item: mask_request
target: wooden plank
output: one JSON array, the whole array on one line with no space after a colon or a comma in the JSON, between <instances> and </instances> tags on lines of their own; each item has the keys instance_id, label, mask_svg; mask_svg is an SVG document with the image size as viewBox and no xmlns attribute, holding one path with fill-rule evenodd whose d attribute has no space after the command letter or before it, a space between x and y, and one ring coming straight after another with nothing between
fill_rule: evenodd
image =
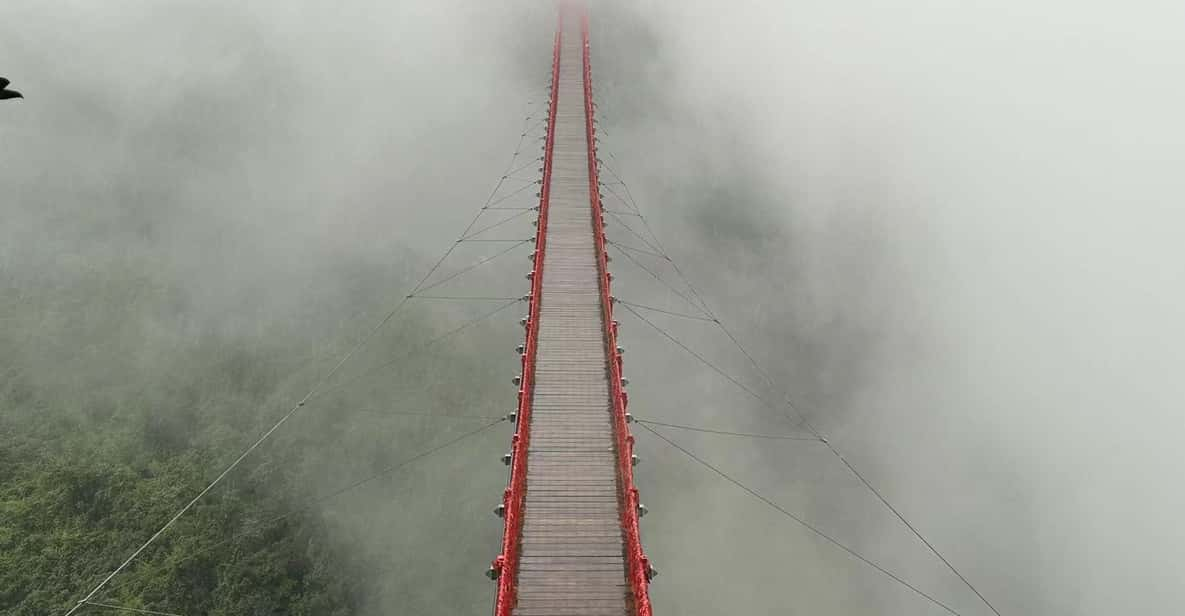
<instances>
[{"instance_id":1,"label":"wooden plank","mask_svg":"<svg viewBox=\"0 0 1185 616\"><path fill-rule=\"evenodd\" d=\"M581 39L578 19L565 22L561 49L552 168L533 397L526 498L518 574L518 599L514 613L520 616L606 616L632 613L632 598L627 581L621 530L607 360L589 191Z\"/></svg>"}]
</instances>

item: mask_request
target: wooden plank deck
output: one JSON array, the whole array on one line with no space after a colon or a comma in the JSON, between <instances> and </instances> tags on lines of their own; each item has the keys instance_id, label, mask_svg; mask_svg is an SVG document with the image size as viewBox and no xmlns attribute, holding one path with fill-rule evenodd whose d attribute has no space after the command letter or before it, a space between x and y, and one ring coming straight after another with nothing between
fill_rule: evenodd
<instances>
[{"instance_id":1,"label":"wooden plank deck","mask_svg":"<svg viewBox=\"0 0 1185 616\"><path fill-rule=\"evenodd\" d=\"M590 195L580 20L572 15L563 22L552 169L540 309L539 335L530 426L526 499L514 614L521 616L608 616L634 613L624 554L608 372Z\"/></svg>"}]
</instances>

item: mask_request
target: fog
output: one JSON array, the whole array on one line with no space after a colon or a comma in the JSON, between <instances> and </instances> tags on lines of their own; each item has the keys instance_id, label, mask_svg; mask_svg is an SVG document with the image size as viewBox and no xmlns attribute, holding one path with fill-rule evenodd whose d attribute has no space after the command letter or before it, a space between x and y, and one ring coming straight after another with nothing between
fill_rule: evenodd
<instances>
[{"instance_id":1,"label":"fog","mask_svg":"<svg viewBox=\"0 0 1185 616\"><path fill-rule=\"evenodd\" d=\"M1161 614L1184 599L1176 556L1185 543L1174 523L1184 505L1180 368L1185 362L1185 250L1180 242L1185 93L1179 3L950 2L620 2L594 2L592 42L603 158L625 180L662 243L707 302L778 383L768 388L722 333L700 323L647 316L773 400L784 394L1004 614ZM288 357L266 408L241 410L256 426L296 399L415 282L463 228L498 179L547 78L553 17L550 3L378 2L348 5L265 2L9 2L0 5L0 70L27 99L0 103L0 258L4 369L83 407L113 379L152 384L193 366L164 364L172 349L268 345L276 331L313 358ZM651 591L659 614L945 614L640 430L643 543L661 572ZM329 529L368 579L362 613L469 613L487 610L494 588L479 574L496 551L501 527L488 511L503 489L506 427L468 449L322 508ZM403 389L432 385L425 409L509 409L517 315L513 310L429 361L401 363L386 385L351 391L294 419L284 448L260 450L252 478L285 461L314 495L401 456L405 448L469 429L383 418L383 405L420 403ZM820 444L662 432L964 615L991 613ZM634 415L730 430L789 433L798 419L757 403L629 314L620 315ZM351 364L345 378L399 357L400 349L481 313L482 307L418 306ZM680 312L689 307L623 258L614 260L617 296ZM525 257L516 252L458 290L513 296L522 292ZM121 288L166 289L168 313L126 308ZM451 270L497 250L477 246L458 251ZM160 408L175 431L195 420L179 408ZM335 456L298 452L333 434ZM231 460L245 443L227 436L219 456ZM609 233L624 244L632 239L611 219ZM527 237L525 220L504 237Z\"/></svg>"}]
</instances>

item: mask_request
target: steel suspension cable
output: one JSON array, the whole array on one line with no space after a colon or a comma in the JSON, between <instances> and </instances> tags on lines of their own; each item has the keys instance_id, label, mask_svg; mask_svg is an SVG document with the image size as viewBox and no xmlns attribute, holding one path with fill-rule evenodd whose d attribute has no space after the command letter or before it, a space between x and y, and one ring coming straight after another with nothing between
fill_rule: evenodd
<instances>
[{"instance_id":1,"label":"steel suspension cable","mask_svg":"<svg viewBox=\"0 0 1185 616\"><path fill-rule=\"evenodd\" d=\"M521 193L532 186L536 185L537 181L533 181L527 184L526 184L507 194L502 196L495 200L489 203L485 209L487 209L491 206L502 203L515 196ZM507 175L503 180L510 179Z\"/></svg>"},{"instance_id":2,"label":"steel suspension cable","mask_svg":"<svg viewBox=\"0 0 1185 616\"><path fill-rule=\"evenodd\" d=\"M769 387L781 394L786 407L792 410L799 420L795 425L803 425L814 435L825 444L828 449L905 527L969 589L997 616L1002 616L1000 612L973 583L967 578L894 506L887 499L882 493L839 452L837 448L814 427L805 414L798 409L785 390L776 386L771 376L742 344L734 334L716 317L695 287L683 273L674 260L667 255L645 216L640 214L640 219L658 247L664 254L674 270L706 312L713 317L713 321L755 368ZM614 173L623 186L626 192L632 196L626 183Z\"/></svg>"},{"instance_id":3,"label":"steel suspension cable","mask_svg":"<svg viewBox=\"0 0 1185 616\"><path fill-rule=\"evenodd\" d=\"M620 200L628 205L641 216L641 212L636 200L632 194L628 185L614 169L606 164L602 166L614 177L615 181L606 185L621 185L629 200L623 198L614 191L614 195ZM616 161L615 155L610 154L611 157Z\"/></svg>"},{"instance_id":4,"label":"steel suspension cable","mask_svg":"<svg viewBox=\"0 0 1185 616\"><path fill-rule=\"evenodd\" d=\"M631 302L616 298L616 302L623 305L669 315L687 319L710 322L715 322L712 318L686 314L679 312L671 311L659 308Z\"/></svg>"},{"instance_id":5,"label":"steel suspension cable","mask_svg":"<svg viewBox=\"0 0 1185 616\"><path fill-rule=\"evenodd\" d=\"M341 390L357 382L370 377L382 370L393 365L442 341L453 336L458 333L488 319L521 301L517 298L470 320L455 328L425 342L404 354L387 361L347 380L341 382L330 388L318 393L316 397L321 397Z\"/></svg>"},{"instance_id":6,"label":"steel suspension cable","mask_svg":"<svg viewBox=\"0 0 1185 616\"><path fill-rule=\"evenodd\" d=\"M506 179L513 180L521 182L525 182L529 184L538 184L539 182L538 178L532 178L522 177L514 174L506 175ZM494 208L486 208L489 209L496 209Z\"/></svg>"},{"instance_id":7,"label":"steel suspension cable","mask_svg":"<svg viewBox=\"0 0 1185 616\"><path fill-rule=\"evenodd\" d=\"M387 409L354 409L346 411L346 413L382 414L390 416L415 417L427 417L439 419L489 420L504 420L508 417L504 415L452 414L421 411L398 411ZM423 393L428 390L421 390L415 393Z\"/></svg>"},{"instance_id":8,"label":"steel suspension cable","mask_svg":"<svg viewBox=\"0 0 1185 616\"><path fill-rule=\"evenodd\" d=\"M370 475L317 498L307 503L303 509L279 515L257 524L253 528L236 533L230 537L194 552L174 562L174 566L180 564L259 531L266 527L308 510L314 506L328 501L388 474L401 469L470 438L483 433L509 419L502 416L476 429L464 433L454 438L439 444ZM129 580L109 587L108 593L130 584L134 580Z\"/></svg>"},{"instance_id":9,"label":"steel suspension cable","mask_svg":"<svg viewBox=\"0 0 1185 616\"><path fill-rule=\"evenodd\" d=\"M396 464L385 468L322 497L318 498L314 504L325 501L345 493L381 477L422 459L471 437L487 431L499 424L509 420L505 417L501 417L478 428L465 433L420 453Z\"/></svg>"},{"instance_id":10,"label":"steel suspension cable","mask_svg":"<svg viewBox=\"0 0 1185 616\"><path fill-rule=\"evenodd\" d=\"M494 254L453 273L438 281L426 286L422 286L407 296L411 298L419 297L419 292L427 291L438 287L462 275L496 259L506 254L527 243L530 240L523 240Z\"/></svg>"},{"instance_id":11,"label":"steel suspension cable","mask_svg":"<svg viewBox=\"0 0 1185 616\"><path fill-rule=\"evenodd\" d=\"M519 172L524 170L538 162L542 160L542 158L536 158L510 171L506 174L508 177L516 175Z\"/></svg>"},{"instance_id":12,"label":"steel suspension cable","mask_svg":"<svg viewBox=\"0 0 1185 616\"><path fill-rule=\"evenodd\" d=\"M613 245L621 249L629 250L629 251L664 259L665 260L670 260L667 255L638 248L610 240L606 240L606 243Z\"/></svg>"},{"instance_id":13,"label":"steel suspension cable","mask_svg":"<svg viewBox=\"0 0 1185 616\"><path fill-rule=\"evenodd\" d=\"M619 200L632 206L650 237L653 239L653 246L649 241L645 243L655 249L665 260L669 262L676 273L700 303L705 312L712 314L706 303L666 250L661 241L650 225L647 218L641 211L628 186L620 176L610 168L606 167L615 178L620 182L629 198L628 202L614 191L609 189Z\"/></svg>"},{"instance_id":14,"label":"steel suspension cable","mask_svg":"<svg viewBox=\"0 0 1185 616\"><path fill-rule=\"evenodd\" d=\"M699 305L686 295L665 280L655 272L641 263L626 251L622 250L615 244L609 244L618 249L618 252L632 262L637 267L648 274L657 281L671 291L688 303L691 307L702 311ZM709 312L703 311L706 315L711 316Z\"/></svg>"},{"instance_id":15,"label":"steel suspension cable","mask_svg":"<svg viewBox=\"0 0 1185 616\"><path fill-rule=\"evenodd\" d=\"M640 212L637 208L636 204L632 203L624 198L619 194L608 184L603 183L600 185L625 206L633 211L633 215L641 216ZM624 183L619 183L625 187Z\"/></svg>"},{"instance_id":16,"label":"steel suspension cable","mask_svg":"<svg viewBox=\"0 0 1185 616\"><path fill-rule=\"evenodd\" d=\"M823 539L917 594L935 605L956 616L961 616L957 611L895 574L841 542L787 509L721 470L661 433L645 424L641 424L641 427L701 465L768 506L784 515Z\"/></svg>"},{"instance_id":17,"label":"steel suspension cable","mask_svg":"<svg viewBox=\"0 0 1185 616\"><path fill-rule=\"evenodd\" d=\"M414 296L415 299L430 300L444 300L467 301L491 301L495 300L506 301L521 301L521 298L501 296L441 296L423 295L421 294Z\"/></svg>"},{"instance_id":18,"label":"steel suspension cable","mask_svg":"<svg viewBox=\"0 0 1185 616\"><path fill-rule=\"evenodd\" d=\"M726 431L692 426L679 424L667 423L653 420L638 418L634 418L633 422L655 426L660 426L689 431L721 435L743 437L782 440L818 441L821 440L814 436L798 435L780 435Z\"/></svg>"},{"instance_id":19,"label":"steel suspension cable","mask_svg":"<svg viewBox=\"0 0 1185 616\"><path fill-rule=\"evenodd\" d=\"M614 220L631 234L652 249L658 252L662 252L661 248L652 244L643 236L626 223L617 215L611 211L603 210L603 212L608 214L614 218Z\"/></svg>"},{"instance_id":20,"label":"steel suspension cable","mask_svg":"<svg viewBox=\"0 0 1185 616\"><path fill-rule=\"evenodd\" d=\"M129 565L199 501L215 487L264 442L313 398L330 379L361 349L406 305L408 301L455 250L460 241L453 243L420 280L409 294L403 297L389 312L343 355L330 371L320 378L294 406L252 443L218 475L119 565L74 605L65 612L64 616L71 616L86 604L114 578ZM504 177L499 180L491 194L461 234L461 239L472 229L504 181ZM523 137L521 137L507 169L512 168L522 146Z\"/></svg>"},{"instance_id":21,"label":"steel suspension cable","mask_svg":"<svg viewBox=\"0 0 1185 616\"><path fill-rule=\"evenodd\" d=\"M656 251L650 254L663 259L668 262L695 298L695 303L681 293L678 294L690 303L715 319L714 315L702 298L682 273L678 266L668 254L649 225L646 218L639 211L637 215L653 240L653 244L621 220L618 216L614 215L615 219L632 234L639 239L647 246ZM675 288L657 274L648 270L635 259L628 255L626 256L639 267L645 270L658 280L673 290ZM620 247L616 242L612 244ZM634 251L643 252L639 250Z\"/></svg>"},{"instance_id":22,"label":"steel suspension cable","mask_svg":"<svg viewBox=\"0 0 1185 616\"><path fill-rule=\"evenodd\" d=\"M610 171L621 185L634 209L640 213L640 208L637 204L637 201L627 183L614 171L611 168Z\"/></svg>"},{"instance_id":23,"label":"steel suspension cable","mask_svg":"<svg viewBox=\"0 0 1185 616\"><path fill-rule=\"evenodd\" d=\"M848 461L829 440L822 436L805 415L795 407L787 395L783 394L787 407L793 410L799 419L799 423L821 440L828 449L863 485L870 492L936 557L997 616L1002 616L999 611L931 542L893 505L871 483L855 466ZM737 346L741 348L738 341Z\"/></svg>"},{"instance_id":24,"label":"steel suspension cable","mask_svg":"<svg viewBox=\"0 0 1185 616\"><path fill-rule=\"evenodd\" d=\"M849 462L830 441L819 432L808 418L790 398L788 393L776 386L771 376L728 328L717 318L713 315L713 321L753 366L772 390L780 392L786 407L792 410L798 419L796 425L802 425L825 445L828 449L915 537L925 545L930 552L989 608L997 616L1002 616L995 606L894 506L872 485L870 481ZM707 311L712 314L706 303L693 285L679 269L674 261L668 257L677 274Z\"/></svg>"},{"instance_id":25,"label":"steel suspension cable","mask_svg":"<svg viewBox=\"0 0 1185 616\"><path fill-rule=\"evenodd\" d=\"M522 136L535 136L529 134L541 127L546 125L548 119L544 118L538 121L533 125L526 129Z\"/></svg>"},{"instance_id":26,"label":"steel suspension cable","mask_svg":"<svg viewBox=\"0 0 1185 616\"><path fill-rule=\"evenodd\" d=\"M509 222L518 218L525 214L531 210L524 210L494 224L487 226L476 231L463 236L456 241L457 245L463 242L476 241L471 238L504 225ZM533 241L534 237L529 240L523 240L526 241Z\"/></svg>"},{"instance_id":27,"label":"steel suspension cable","mask_svg":"<svg viewBox=\"0 0 1185 616\"><path fill-rule=\"evenodd\" d=\"M726 372L699 353L678 339L668 332L640 314L629 305L623 305L629 312L692 356L698 360L704 365L729 381L743 391L771 409L776 410L778 405L764 397L753 389L743 383L737 378Z\"/></svg>"}]
</instances>

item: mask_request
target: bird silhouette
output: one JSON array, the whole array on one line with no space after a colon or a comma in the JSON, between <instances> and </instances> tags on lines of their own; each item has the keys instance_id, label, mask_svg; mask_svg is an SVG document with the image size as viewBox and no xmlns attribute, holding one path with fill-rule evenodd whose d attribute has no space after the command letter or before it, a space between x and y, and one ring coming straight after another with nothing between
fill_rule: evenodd
<instances>
[{"instance_id":1,"label":"bird silhouette","mask_svg":"<svg viewBox=\"0 0 1185 616\"><path fill-rule=\"evenodd\" d=\"M0 76L0 100L19 98L23 98L23 95L18 91L6 89L11 82L6 78Z\"/></svg>"}]
</instances>

